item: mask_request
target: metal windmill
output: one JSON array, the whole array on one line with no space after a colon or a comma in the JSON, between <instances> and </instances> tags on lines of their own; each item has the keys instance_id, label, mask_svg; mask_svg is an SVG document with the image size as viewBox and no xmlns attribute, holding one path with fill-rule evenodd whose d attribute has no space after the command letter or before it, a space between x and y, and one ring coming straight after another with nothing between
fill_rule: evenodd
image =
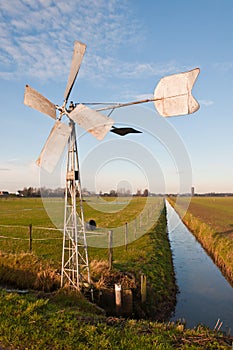
<instances>
[{"instance_id":1,"label":"metal windmill","mask_svg":"<svg viewBox=\"0 0 233 350\"><path fill-rule=\"evenodd\" d=\"M102 140L109 131L119 135L123 136L129 133L139 133L141 132L130 127L113 127L114 121L110 116L114 109L131 105L149 102L154 102L155 107L161 116L167 117L170 116L188 114L195 112L199 108L199 104L194 98L191 93L192 88L199 73L199 68L186 72L165 77L161 79L155 89L153 98L125 103L118 103L107 105L98 109L90 108L84 104L79 103L75 104L71 101L67 107L68 100L75 81L86 49L86 45L77 41L74 44L74 49L69 76L64 94L64 101L61 106L55 105L42 95L26 84L24 99L25 104L53 118L55 123L37 161L38 165L50 173L53 172L67 144L67 160L63 239L61 282L62 287L67 281L69 285L79 289L86 283L90 284L90 275L82 199L78 153L75 126L76 123L90 133L99 140ZM110 111L108 116L101 114L100 111ZM66 123L60 120L66 116Z\"/></svg>"}]
</instances>

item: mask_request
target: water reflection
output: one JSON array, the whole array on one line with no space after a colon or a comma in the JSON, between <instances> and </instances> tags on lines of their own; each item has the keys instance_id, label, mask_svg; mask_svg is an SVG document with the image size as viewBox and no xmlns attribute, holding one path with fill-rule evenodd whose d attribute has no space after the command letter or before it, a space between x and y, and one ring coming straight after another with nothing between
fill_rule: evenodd
<instances>
[{"instance_id":1,"label":"water reflection","mask_svg":"<svg viewBox=\"0 0 233 350\"><path fill-rule=\"evenodd\" d=\"M233 289L207 254L182 222L171 206L167 202L168 224L168 229L170 242L173 254L173 260L179 292L177 296L177 303L175 313L171 320L185 319L188 327L193 327L199 324L204 324L213 329L218 319L224 322L221 328L222 331L229 331L231 328L231 335L233 332Z\"/></svg>"}]
</instances>

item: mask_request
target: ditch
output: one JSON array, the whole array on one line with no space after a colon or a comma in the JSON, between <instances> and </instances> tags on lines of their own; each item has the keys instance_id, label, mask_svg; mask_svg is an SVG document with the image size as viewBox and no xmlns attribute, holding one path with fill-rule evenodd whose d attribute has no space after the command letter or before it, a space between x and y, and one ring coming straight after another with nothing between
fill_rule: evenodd
<instances>
[{"instance_id":1,"label":"ditch","mask_svg":"<svg viewBox=\"0 0 233 350\"><path fill-rule=\"evenodd\" d=\"M166 203L167 209L167 221L169 236L173 257L173 261L176 277L176 281L179 289L175 311L172 317L171 321L180 320L185 320L187 327L194 327L199 324L203 324L213 329L217 325L217 329L233 335L233 288L224 277L221 272L196 239L183 223L178 215L167 201Z\"/></svg>"}]
</instances>

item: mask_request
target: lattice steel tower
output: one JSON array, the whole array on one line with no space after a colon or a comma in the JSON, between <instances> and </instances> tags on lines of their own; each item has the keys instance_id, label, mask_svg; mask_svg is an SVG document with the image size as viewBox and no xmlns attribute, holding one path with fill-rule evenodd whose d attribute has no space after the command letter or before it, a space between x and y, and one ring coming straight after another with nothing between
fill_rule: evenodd
<instances>
[{"instance_id":1,"label":"lattice steel tower","mask_svg":"<svg viewBox=\"0 0 233 350\"><path fill-rule=\"evenodd\" d=\"M79 165L77 144L76 139L75 125L73 121L70 121L71 133L68 143L68 152L67 161L66 180L65 199L64 218L63 241L62 261L61 282L61 286L64 286L67 281L69 286L79 289L86 283L90 284L90 276L85 228L85 224L83 210L83 206L81 189Z\"/></svg>"}]
</instances>

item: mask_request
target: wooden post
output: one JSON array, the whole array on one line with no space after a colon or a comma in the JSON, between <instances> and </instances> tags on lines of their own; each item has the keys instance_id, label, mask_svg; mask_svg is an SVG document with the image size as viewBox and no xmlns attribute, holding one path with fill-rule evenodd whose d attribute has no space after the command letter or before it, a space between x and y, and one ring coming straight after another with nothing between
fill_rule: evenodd
<instances>
[{"instance_id":1,"label":"wooden post","mask_svg":"<svg viewBox=\"0 0 233 350\"><path fill-rule=\"evenodd\" d=\"M128 237L128 226L126 221L125 226L125 250L127 251Z\"/></svg>"},{"instance_id":2,"label":"wooden post","mask_svg":"<svg viewBox=\"0 0 233 350\"><path fill-rule=\"evenodd\" d=\"M136 240L137 233L136 235L137 231L137 218L135 218L134 223L134 237Z\"/></svg>"},{"instance_id":3,"label":"wooden post","mask_svg":"<svg viewBox=\"0 0 233 350\"><path fill-rule=\"evenodd\" d=\"M113 231L111 230L109 230L108 235L109 233L108 240L109 238L108 243L109 243L108 246L108 253L109 263L109 267L110 271L112 269L113 255Z\"/></svg>"},{"instance_id":4,"label":"wooden post","mask_svg":"<svg viewBox=\"0 0 233 350\"><path fill-rule=\"evenodd\" d=\"M119 315L121 311L122 302L121 293L121 285L119 284L115 284L115 300L116 310L116 314Z\"/></svg>"},{"instance_id":5,"label":"wooden post","mask_svg":"<svg viewBox=\"0 0 233 350\"><path fill-rule=\"evenodd\" d=\"M146 300L146 291L147 293L146 286L146 275L142 274L141 277L141 299L142 305Z\"/></svg>"},{"instance_id":6,"label":"wooden post","mask_svg":"<svg viewBox=\"0 0 233 350\"><path fill-rule=\"evenodd\" d=\"M31 253L32 249L32 224L29 224L29 250Z\"/></svg>"},{"instance_id":7,"label":"wooden post","mask_svg":"<svg viewBox=\"0 0 233 350\"><path fill-rule=\"evenodd\" d=\"M142 225L142 214L141 213L139 217L140 221L139 226L141 229Z\"/></svg>"},{"instance_id":8,"label":"wooden post","mask_svg":"<svg viewBox=\"0 0 233 350\"><path fill-rule=\"evenodd\" d=\"M132 291L133 290L129 289L124 290L123 288L122 293L122 297L123 317L124 315L128 316L132 315L133 307L133 298Z\"/></svg>"}]
</instances>

